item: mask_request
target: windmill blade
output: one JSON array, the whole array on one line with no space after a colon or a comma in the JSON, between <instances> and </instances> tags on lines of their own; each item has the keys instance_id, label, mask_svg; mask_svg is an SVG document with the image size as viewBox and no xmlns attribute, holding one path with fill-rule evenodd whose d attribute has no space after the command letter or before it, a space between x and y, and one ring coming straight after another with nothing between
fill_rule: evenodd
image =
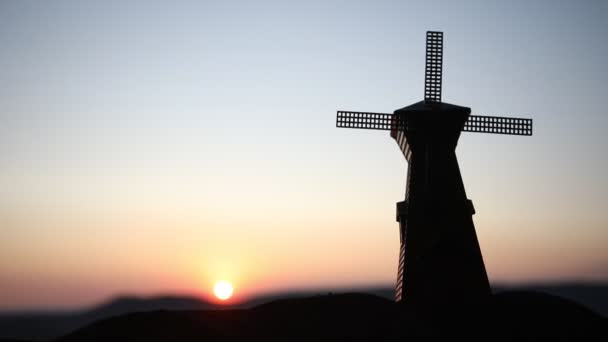
<instances>
[{"instance_id":1,"label":"windmill blade","mask_svg":"<svg viewBox=\"0 0 608 342\"><path fill-rule=\"evenodd\" d=\"M441 102L442 82L443 43L443 32L433 31L427 31L426 42L425 90L425 102L432 103Z\"/></svg>"},{"instance_id":2,"label":"windmill blade","mask_svg":"<svg viewBox=\"0 0 608 342\"><path fill-rule=\"evenodd\" d=\"M507 117L487 116L470 115L462 130L468 132L492 133L499 134L517 135L532 136L532 119Z\"/></svg>"},{"instance_id":3,"label":"windmill blade","mask_svg":"<svg viewBox=\"0 0 608 342\"><path fill-rule=\"evenodd\" d=\"M342 111L337 111L336 127L345 128L370 129L381 130L391 130L394 126L393 120L394 122L393 114L382 113L364 112Z\"/></svg>"}]
</instances>

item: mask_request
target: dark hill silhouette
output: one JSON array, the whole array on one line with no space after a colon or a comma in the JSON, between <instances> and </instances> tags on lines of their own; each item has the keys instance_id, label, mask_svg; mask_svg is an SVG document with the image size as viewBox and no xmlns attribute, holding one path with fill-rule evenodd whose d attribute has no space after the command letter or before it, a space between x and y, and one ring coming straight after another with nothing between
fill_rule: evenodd
<instances>
[{"instance_id":1,"label":"dark hill silhouette","mask_svg":"<svg viewBox=\"0 0 608 342\"><path fill-rule=\"evenodd\" d=\"M490 301L478 308L451 308L450 313L432 322L424 321L408 312L407 308L384 298L371 295L354 293L279 300L250 309L194 311L159 311L129 314L100 321L57 340L61 342L131 340L144 341L176 341L227 340L242 339L266 341L290 341L294 340L317 341L347 340L352 341L377 341L401 339L420 340L462 337L510 341L536 339L600 340L608 336L606 332L607 319L571 301L551 295L534 292L508 292L492 296Z\"/></svg>"},{"instance_id":2,"label":"dark hill silhouette","mask_svg":"<svg viewBox=\"0 0 608 342\"><path fill-rule=\"evenodd\" d=\"M142 340L157 341L176 340L180 341L199 340L214 340L224 338L254 338L258 340L291 340L296 339L317 340L325 336L334 337L366 337L370 339L376 336L383 323L388 320L395 305L392 301L372 295L362 294L342 294L293 299L279 300L250 309L243 309L212 311L186 311L176 312L164 311L130 314L101 321L71 334L58 341Z\"/></svg>"},{"instance_id":3,"label":"dark hill silhouette","mask_svg":"<svg viewBox=\"0 0 608 342\"><path fill-rule=\"evenodd\" d=\"M488 326L496 329L509 328L509 335L516 340L523 339L547 337L562 338L568 338L572 340L579 340L585 337L592 338L597 334L608 338L608 319L574 302L554 295L533 291L512 291L493 296L492 303L492 318ZM507 322L511 324L503 324Z\"/></svg>"},{"instance_id":4,"label":"dark hill silhouette","mask_svg":"<svg viewBox=\"0 0 608 342\"><path fill-rule=\"evenodd\" d=\"M321 320L324 314L314 313L320 311L335 316L350 317L344 324L351 325L360 317L373 322L377 317L385 317L385 312L391 312L393 303L394 287L379 287L353 290L343 290L339 292L354 292L372 294L376 296L320 296L328 291L311 291L270 294L253 298L232 308L232 316L237 321L244 315L259 317L254 319L266 319L287 330L294 326L298 329L305 329L305 323L312 320L323 326ZM0 340L9 338L27 340L50 340L69 333L97 321L134 312L157 311L150 316L159 315L159 310L167 310L166 315L189 316L182 312L221 309L227 309L192 297L165 296L148 298L128 297L121 297L88 310L58 313L0 314ZM600 314L608 317L608 285L569 284L557 285L537 285L514 287L494 286L494 292L502 294L495 296L500 303L500 298L514 298L497 305L507 312L521 310L519 302L534 302L541 291L575 301ZM206 320L220 326L222 313L205 313ZM528 308L515 316L522 317L532 310ZM371 312L357 313L367 307ZM367 323L362 326L371 329L373 325ZM283 321L272 318L276 316L284 317ZM571 303L567 301L557 307L568 307L565 303ZM505 314L498 312L495 316L500 317ZM535 290L531 293L520 290ZM354 313L360 316L351 317ZM254 308L249 311L240 310ZM542 295L539 300L543 302ZM170 311L183 311L172 313ZM513 293L519 294L513 297Z\"/></svg>"}]
</instances>

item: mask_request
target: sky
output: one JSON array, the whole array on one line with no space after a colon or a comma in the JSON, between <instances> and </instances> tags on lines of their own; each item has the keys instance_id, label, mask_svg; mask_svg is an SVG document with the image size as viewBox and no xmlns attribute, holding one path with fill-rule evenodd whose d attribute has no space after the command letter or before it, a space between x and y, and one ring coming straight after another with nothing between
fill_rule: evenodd
<instances>
[{"instance_id":1,"label":"sky","mask_svg":"<svg viewBox=\"0 0 608 342\"><path fill-rule=\"evenodd\" d=\"M463 181L476 210L474 222L491 283L517 283L563 281L608 281L608 116L604 108L608 92L608 4L603 1L255 1L0 1L0 295L0 310L84 307L120 294L188 293L208 298L214 282L223 279L233 282L237 298L286 289L341 288L395 284L399 243L394 203L403 201L407 163L387 131L348 130L335 128L336 110L391 112L423 99L425 31L444 31L443 101L472 108L472 114L526 117L534 119L533 137L463 133L457 149Z\"/></svg>"}]
</instances>

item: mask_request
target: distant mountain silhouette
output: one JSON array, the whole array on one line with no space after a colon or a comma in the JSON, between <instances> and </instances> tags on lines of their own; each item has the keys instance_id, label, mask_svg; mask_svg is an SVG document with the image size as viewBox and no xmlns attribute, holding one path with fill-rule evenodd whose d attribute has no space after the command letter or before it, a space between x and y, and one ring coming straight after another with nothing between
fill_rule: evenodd
<instances>
[{"instance_id":1,"label":"distant mountain silhouette","mask_svg":"<svg viewBox=\"0 0 608 342\"><path fill-rule=\"evenodd\" d=\"M587 307L592 310L608 318L608 284L587 284L581 283L559 284L539 284L533 284L514 286L498 286L492 287L495 293L506 291L533 291L546 293L572 300Z\"/></svg>"},{"instance_id":2,"label":"distant mountain silhouette","mask_svg":"<svg viewBox=\"0 0 608 342\"><path fill-rule=\"evenodd\" d=\"M133 312L139 312L166 309L171 310L204 310L217 308L217 306L194 297L186 297L168 296L149 298L129 297L125 296L114 299L89 310L69 312L21 313L8 313L0 314L0 339L13 339L46 340L57 337L101 319Z\"/></svg>"},{"instance_id":3,"label":"distant mountain silhouette","mask_svg":"<svg viewBox=\"0 0 608 342\"><path fill-rule=\"evenodd\" d=\"M379 287L363 289L343 290L339 292L356 292L361 294L330 296L327 291L310 291L279 293L260 296L226 310L226 306L220 306L192 297L169 296L148 298L128 297L120 297L89 310L58 313L0 314L0 339L48 340L62 336L86 326L93 328L108 318L118 316L121 321L127 317L153 317L165 315L172 317L184 317L185 321L190 321L189 314L195 311L204 316L207 323L197 321L197 324L216 326L222 326L229 330L234 329L233 323L238 322L245 317L253 317L250 322L262 320L263 324L273 324L284 329L303 329L310 324L313 329L328 329L323 324L323 319L327 313L327 319L338 319L333 316L345 317L344 326L355 325L359 318L375 323L376 317L383 320L403 314L393 311L394 287ZM555 298L561 305L556 306L563 308L567 307L566 302L580 309L580 306L553 296L543 297L544 292L585 305L584 311L588 309L608 317L608 285L595 285L575 284L553 285L549 284L518 287L495 286L494 291L499 296L494 296L503 312L496 312L494 316L499 317L520 309L528 302L539 301L546 303L550 302L549 298ZM515 313L515 317L522 317L531 312L530 308L525 308L525 312ZM372 329L375 324L361 323L365 329ZM150 312L150 316L143 314L125 315L137 312ZM342 331L339 320L335 322L337 331ZM230 324L225 321L226 317L231 317L235 320ZM378 323L383 331L389 329L382 323ZM227 313L211 311L220 308ZM367 336L365 332L356 331L363 336ZM542 315L536 319L541 319L550 316Z\"/></svg>"}]
</instances>

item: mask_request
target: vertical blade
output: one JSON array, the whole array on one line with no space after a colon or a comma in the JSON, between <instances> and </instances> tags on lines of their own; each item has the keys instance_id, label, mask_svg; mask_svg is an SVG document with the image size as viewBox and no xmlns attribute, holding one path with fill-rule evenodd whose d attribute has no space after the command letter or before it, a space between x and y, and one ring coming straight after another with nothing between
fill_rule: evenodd
<instances>
[{"instance_id":1,"label":"vertical blade","mask_svg":"<svg viewBox=\"0 0 608 342\"><path fill-rule=\"evenodd\" d=\"M443 32L431 31L427 31L426 42L426 55L425 78L425 102L441 102L442 82L443 43Z\"/></svg>"}]
</instances>

